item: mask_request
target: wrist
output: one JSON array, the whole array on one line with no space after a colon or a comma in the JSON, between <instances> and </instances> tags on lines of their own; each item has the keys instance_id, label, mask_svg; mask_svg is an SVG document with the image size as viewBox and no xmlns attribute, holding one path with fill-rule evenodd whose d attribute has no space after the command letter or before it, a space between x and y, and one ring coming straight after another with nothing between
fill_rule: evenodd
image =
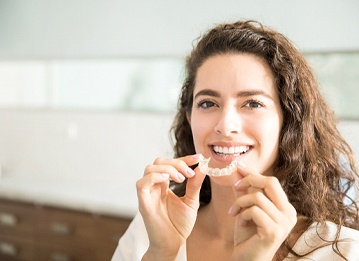
<instances>
[{"instance_id":1,"label":"wrist","mask_svg":"<svg viewBox=\"0 0 359 261\"><path fill-rule=\"evenodd\" d=\"M179 252L180 251L174 252L170 252L162 250L164 249L156 250L149 248L144 255L141 261L175 261Z\"/></svg>"}]
</instances>

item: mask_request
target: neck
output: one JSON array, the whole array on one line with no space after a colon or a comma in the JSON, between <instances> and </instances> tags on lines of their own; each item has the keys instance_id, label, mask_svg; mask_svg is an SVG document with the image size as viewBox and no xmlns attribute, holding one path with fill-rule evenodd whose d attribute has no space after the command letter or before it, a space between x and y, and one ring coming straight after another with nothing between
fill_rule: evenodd
<instances>
[{"instance_id":1,"label":"neck","mask_svg":"<svg viewBox=\"0 0 359 261\"><path fill-rule=\"evenodd\" d=\"M213 236L223 238L227 242L233 244L234 236L234 226L235 218L228 215L228 211L233 204L235 199L233 191L230 186L223 186L216 184L212 182L211 187L212 197L210 203L202 208L202 215L203 221L206 225L210 232Z\"/></svg>"}]
</instances>

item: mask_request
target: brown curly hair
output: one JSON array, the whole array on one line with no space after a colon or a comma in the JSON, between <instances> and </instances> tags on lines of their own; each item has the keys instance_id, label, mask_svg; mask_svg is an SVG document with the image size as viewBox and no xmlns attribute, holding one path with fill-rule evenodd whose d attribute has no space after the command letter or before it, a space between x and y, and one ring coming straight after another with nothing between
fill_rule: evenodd
<instances>
[{"instance_id":1,"label":"brown curly hair","mask_svg":"<svg viewBox=\"0 0 359 261\"><path fill-rule=\"evenodd\" d=\"M339 225L337 237L338 240L341 225L359 230L358 213L358 207L354 199L348 198L348 191L355 186L355 181L358 176L351 149L342 137L336 127L336 117L321 95L317 81L310 67L302 55L286 37L272 29L264 26L256 21L238 21L238 22L222 24L216 26L201 37L186 60L186 77L182 87L178 107L178 111L171 129L172 133L175 156L179 157L195 153L191 128L187 119L186 115L191 113L193 101L193 92L198 68L209 58L215 55L231 53L249 53L262 58L268 63L274 75L283 113L283 124L280 135L279 152L275 169L275 175L279 180L291 203L300 215L307 217L310 222L318 222L331 221ZM201 188L200 197L201 204L206 204L211 200L210 183L207 176ZM173 189L179 196L185 194L185 184L176 184ZM336 239L333 243L333 249L343 257L338 250ZM350 200L350 204L344 204L344 200ZM349 167L343 167L344 161Z\"/></svg>"}]
</instances>

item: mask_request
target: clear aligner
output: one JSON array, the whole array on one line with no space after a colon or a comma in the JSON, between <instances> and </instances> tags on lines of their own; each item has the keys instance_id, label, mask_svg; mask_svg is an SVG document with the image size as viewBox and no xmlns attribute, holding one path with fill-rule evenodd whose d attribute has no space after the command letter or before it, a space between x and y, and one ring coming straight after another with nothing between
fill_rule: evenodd
<instances>
[{"instance_id":1,"label":"clear aligner","mask_svg":"<svg viewBox=\"0 0 359 261\"><path fill-rule=\"evenodd\" d=\"M232 161L227 167L221 169L217 168L210 168L208 165L211 158L207 158L207 159L202 156L200 160L198 165L201 172L209 176L228 176L232 174L235 170L237 166L236 163L236 161Z\"/></svg>"}]
</instances>

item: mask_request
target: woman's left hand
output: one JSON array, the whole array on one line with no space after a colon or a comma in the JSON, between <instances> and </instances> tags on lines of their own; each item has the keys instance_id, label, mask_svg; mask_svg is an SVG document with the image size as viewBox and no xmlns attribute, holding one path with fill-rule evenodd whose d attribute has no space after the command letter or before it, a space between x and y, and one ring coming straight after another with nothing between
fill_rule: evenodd
<instances>
[{"instance_id":1,"label":"woman's left hand","mask_svg":"<svg viewBox=\"0 0 359 261\"><path fill-rule=\"evenodd\" d=\"M233 188L236 198L234 203L229 212L229 214L236 218L234 242L234 251L232 256L232 260L262 260L271 260L296 223L297 221L297 214L295 209L290 203L277 178L270 176L264 176L246 167L239 165L237 174L235 178Z\"/></svg>"}]
</instances>

